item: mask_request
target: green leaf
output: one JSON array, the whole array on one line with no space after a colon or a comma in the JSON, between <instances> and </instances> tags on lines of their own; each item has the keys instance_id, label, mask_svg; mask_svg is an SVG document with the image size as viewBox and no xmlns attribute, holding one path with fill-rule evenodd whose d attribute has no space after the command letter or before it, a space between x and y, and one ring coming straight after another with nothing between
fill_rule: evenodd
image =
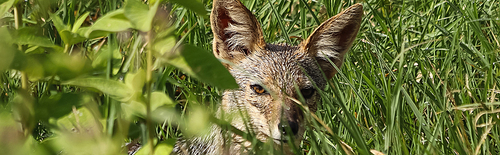
<instances>
[{"instance_id":1,"label":"green leaf","mask_svg":"<svg viewBox=\"0 0 500 155\"><path fill-rule=\"evenodd\" d=\"M176 143L176 139L171 138L169 139L168 139L158 144L157 145L155 149L155 155L158 155L171 154L172 150Z\"/></svg>"},{"instance_id":2,"label":"green leaf","mask_svg":"<svg viewBox=\"0 0 500 155\"><path fill-rule=\"evenodd\" d=\"M9 67L9 69L13 69L21 71L25 71L28 75L28 78L33 81L35 81L43 77L44 77L44 69L42 64L36 59L34 55L28 55L16 49L16 52L14 52L14 56L12 61ZM25 62L29 62L30 63L25 63Z\"/></svg>"},{"instance_id":3,"label":"green leaf","mask_svg":"<svg viewBox=\"0 0 500 155\"><path fill-rule=\"evenodd\" d=\"M184 126L180 129L182 129L182 133L187 137L204 135L209 133L210 125L210 114L207 110L200 106L192 106L194 107L190 107L190 115L186 118L182 124Z\"/></svg>"},{"instance_id":4,"label":"green leaf","mask_svg":"<svg viewBox=\"0 0 500 155\"><path fill-rule=\"evenodd\" d=\"M140 69L135 73L130 73L126 75L125 80L125 84L134 91L137 92L142 92L143 87L146 81L146 74L144 70Z\"/></svg>"},{"instance_id":5,"label":"green leaf","mask_svg":"<svg viewBox=\"0 0 500 155\"><path fill-rule=\"evenodd\" d=\"M91 101L91 98L88 96L80 94L60 93L55 95L54 95L47 98L42 98L38 105L37 103L36 106L36 118L41 120L44 121L48 121L49 118L53 118L58 119L62 117L71 113L73 107L78 108L86 103Z\"/></svg>"},{"instance_id":6,"label":"green leaf","mask_svg":"<svg viewBox=\"0 0 500 155\"><path fill-rule=\"evenodd\" d=\"M60 17L59 19L59 16L55 14L50 14L50 16L54 24L54 25L58 31L66 30L70 30L69 26L68 26L65 24L64 23Z\"/></svg>"},{"instance_id":7,"label":"green leaf","mask_svg":"<svg viewBox=\"0 0 500 155\"><path fill-rule=\"evenodd\" d=\"M64 151L64 154L81 155L112 155L123 154L123 150L119 143L116 142L117 140L112 139L111 136L105 135L96 132L85 128L83 129L78 128L74 128L74 132L58 132L53 138L49 139L51 143L51 149L58 150L58 152L53 154L58 154ZM90 113L79 109L78 112L81 112L86 115ZM31 154L35 151L30 151Z\"/></svg>"},{"instance_id":8,"label":"green leaf","mask_svg":"<svg viewBox=\"0 0 500 155\"><path fill-rule=\"evenodd\" d=\"M64 153L71 154L120 154L120 146L112 140L110 136L104 135L105 127L104 122L101 118L97 105L94 103L78 108L73 108L70 114L55 121L49 122L57 126L54 131L56 136L51 138L52 147L56 150L64 150Z\"/></svg>"},{"instance_id":9,"label":"green leaf","mask_svg":"<svg viewBox=\"0 0 500 155\"><path fill-rule=\"evenodd\" d=\"M105 68L107 65L108 61L112 56L113 60L113 61L121 59L121 55L119 51L120 50L115 50L111 51L107 45L103 45L96 55L92 62L92 67L97 68Z\"/></svg>"},{"instance_id":10,"label":"green leaf","mask_svg":"<svg viewBox=\"0 0 500 155\"><path fill-rule=\"evenodd\" d=\"M86 38L77 33L74 33L68 30L63 30L58 32L62 40L67 44L73 45L74 44L84 41Z\"/></svg>"},{"instance_id":11,"label":"green leaf","mask_svg":"<svg viewBox=\"0 0 500 155\"><path fill-rule=\"evenodd\" d=\"M35 35L34 36L35 33L33 29L29 28L23 28L16 30L15 42L20 45L31 45L45 47L53 47L58 48L56 47L62 48L52 43L54 42L52 42L49 38L43 36Z\"/></svg>"},{"instance_id":12,"label":"green leaf","mask_svg":"<svg viewBox=\"0 0 500 155\"><path fill-rule=\"evenodd\" d=\"M217 87L224 89L235 89L239 87L234 78L220 62L212 54L205 50L191 45L184 45L180 51L180 52L174 54L168 53L163 57L167 63L176 67L182 70L188 74L200 80L208 83Z\"/></svg>"},{"instance_id":13,"label":"green leaf","mask_svg":"<svg viewBox=\"0 0 500 155\"><path fill-rule=\"evenodd\" d=\"M15 52L16 50L9 45L3 42L0 42L0 47L2 47L2 50L0 50L0 71L3 71L11 68L11 65L14 60L15 57L17 52Z\"/></svg>"},{"instance_id":14,"label":"green leaf","mask_svg":"<svg viewBox=\"0 0 500 155\"><path fill-rule=\"evenodd\" d=\"M152 22L155 15L156 14L159 3L159 1L155 1L157 2L150 8L145 4L140 1L136 0L126 0L124 8L125 12L125 16L129 19L135 29L145 32L149 31L151 28Z\"/></svg>"},{"instance_id":15,"label":"green leaf","mask_svg":"<svg viewBox=\"0 0 500 155\"><path fill-rule=\"evenodd\" d=\"M0 142L3 146L0 147L2 154L12 154L16 155L27 154L32 154L33 150L34 150L31 144L37 143L38 142L32 143L34 138L26 138L26 135L21 132L24 126L18 125L21 123L18 116L17 118L11 111L9 107L9 112L5 111L6 112L0 111L0 138L1 136ZM0 107L0 109L4 107Z\"/></svg>"},{"instance_id":16,"label":"green leaf","mask_svg":"<svg viewBox=\"0 0 500 155\"><path fill-rule=\"evenodd\" d=\"M125 116L128 118L135 116L145 117L146 116L146 112L147 110L145 102L146 97L145 95L141 98L134 97L135 100L131 100L128 102L120 104L122 108ZM175 102L170 99L165 93L161 92L152 92L151 97L151 104L150 104L152 111L156 110L161 107L166 108L170 108L175 107ZM163 119L155 119L156 121L161 122L165 119L167 118L163 117ZM165 111L160 111L163 112Z\"/></svg>"},{"instance_id":17,"label":"green leaf","mask_svg":"<svg viewBox=\"0 0 500 155\"><path fill-rule=\"evenodd\" d=\"M81 25L85 20L90 13L91 12L86 12L86 13L79 17L75 22L73 26L72 31L74 33L76 33L78 29L79 29Z\"/></svg>"},{"instance_id":18,"label":"green leaf","mask_svg":"<svg viewBox=\"0 0 500 155\"><path fill-rule=\"evenodd\" d=\"M8 33L7 27L0 27L0 38L6 38L1 40L0 41L0 48L1 46L2 50L0 50L0 71L1 71L12 68L11 67L11 65L15 58L17 53L19 53L13 46L12 48L11 42L10 44L11 38L9 31Z\"/></svg>"},{"instance_id":19,"label":"green leaf","mask_svg":"<svg viewBox=\"0 0 500 155\"><path fill-rule=\"evenodd\" d=\"M44 72L45 72L45 76L49 76L56 75L62 80L67 80L75 78L88 72L92 70L91 64L88 60L81 56L77 55L69 55L59 52L52 52L54 53L46 54L30 55L32 58L37 60L42 63ZM31 64L30 67L34 67Z\"/></svg>"},{"instance_id":20,"label":"green leaf","mask_svg":"<svg viewBox=\"0 0 500 155\"><path fill-rule=\"evenodd\" d=\"M92 27L82 27L78 29L77 32L79 34L82 36L86 37L88 39L92 39L102 37L104 37L111 33L108 31L104 31L98 30L90 32L90 34L87 34L91 28Z\"/></svg>"},{"instance_id":21,"label":"green leaf","mask_svg":"<svg viewBox=\"0 0 500 155\"><path fill-rule=\"evenodd\" d=\"M151 97L151 109L154 110L161 106L165 106L164 105L168 107L175 107L175 102L169 97L165 94L166 93L155 91L157 92L152 92Z\"/></svg>"},{"instance_id":22,"label":"green leaf","mask_svg":"<svg viewBox=\"0 0 500 155\"><path fill-rule=\"evenodd\" d=\"M181 117L177 110L176 110L175 106L171 106L171 108L168 104L167 106L161 106L153 110L152 110L151 114L153 122L162 123L166 120L173 123L180 123L180 121L179 121Z\"/></svg>"},{"instance_id":23,"label":"green leaf","mask_svg":"<svg viewBox=\"0 0 500 155\"><path fill-rule=\"evenodd\" d=\"M6 1L0 4L0 18L3 18L5 13L11 8L16 0L10 0Z\"/></svg>"},{"instance_id":24,"label":"green leaf","mask_svg":"<svg viewBox=\"0 0 500 155\"><path fill-rule=\"evenodd\" d=\"M128 118L135 116L139 116L141 117L146 116L146 95L143 95L142 91L145 83L146 83L146 74L144 70L140 69L135 73L130 73L126 75L125 80L125 84L132 92L132 96L128 102L124 102L121 106L123 110L124 115ZM152 110L156 110L158 108L163 106L168 107L175 107L175 102L170 99L165 93L161 92L151 92L150 105Z\"/></svg>"},{"instance_id":25,"label":"green leaf","mask_svg":"<svg viewBox=\"0 0 500 155\"><path fill-rule=\"evenodd\" d=\"M132 96L133 92L130 87L121 82L113 80L95 77L91 77L87 78L82 78L74 79L69 81L63 82L63 84L92 88L96 89L116 99L116 100L124 102L129 100Z\"/></svg>"},{"instance_id":26,"label":"green leaf","mask_svg":"<svg viewBox=\"0 0 500 155\"><path fill-rule=\"evenodd\" d=\"M7 26L2 26L4 27L0 27L0 36L2 39L1 38L0 42L3 42L8 44L12 44L12 38L11 34L10 34Z\"/></svg>"},{"instance_id":27,"label":"green leaf","mask_svg":"<svg viewBox=\"0 0 500 155\"><path fill-rule=\"evenodd\" d=\"M135 100L131 100L128 102L122 102L121 105L122 113L125 117L126 118L130 119L134 117L132 116L139 116L143 117L146 116L146 112L147 110L145 104L143 102Z\"/></svg>"},{"instance_id":28,"label":"green leaf","mask_svg":"<svg viewBox=\"0 0 500 155\"><path fill-rule=\"evenodd\" d=\"M166 52L170 52L174 46L175 46L177 42L175 37L172 35L163 39L155 41L153 48L155 49L156 55L160 56L166 53Z\"/></svg>"},{"instance_id":29,"label":"green leaf","mask_svg":"<svg viewBox=\"0 0 500 155\"><path fill-rule=\"evenodd\" d=\"M81 35L82 34L75 33L70 30L70 26L63 23L63 21L55 14L50 14L51 18L60 36L64 43L72 45L80 42L84 41L86 38Z\"/></svg>"},{"instance_id":30,"label":"green leaf","mask_svg":"<svg viewBox=\"0 0 500 155\"><path fill-rule=\"evenodd\" d=\"M69 112L55 122L51 121L52 125L54 123L61 129L69 130L73 129L82 130L85 132L92 132L97 133L102 132L104 127L98 119L100 117L96 117L92 114L98 112L98 110L97 109L93 109L86 106L83 106L79 108L71 108ZM91 131L86 131L87 129Z\"/></svg>"},{"instance_id":31,"label":"green leaf","mask_svg":"<svg viewBox=\"0 0 500 155\"><path fill-rule=\"evenodd\" d=\"M30 76L34 76L41 77L45 74L43 72L44 70L42 66L39 62L39 61L34 58L37 56L29 55L25 54L25 53L20 51L17 49L10 43L0 40L0 46L3 50L0 50L0 71L6 70L9 69L13 69L21 71L26 71L29 75ZM3 28L0 28L0 37L4 38L8 38L11 36L7 35L3 35L6 33L2 32ZM11 42L11 40L7 41ZM28 63L25 62L30 62Z\"/></svg>"},{"instance_id":32,"label":"green leaf","mask_svg":"<svg viewBox=\"0 0 500 155\"><path fill-rule=\"evenodd\" d=\"M167 140L156 145L155 148L154 155L162 155L171 154L172 151L176 141L176 139L167 139ZM150 149L147 148L149 148L151 144L146 144L145 146L141 147L141 149L136 152L136 155L150 155Z\"/></svg>"},{"instance_id":33,"label":"green leaf","mask_svg":"<svg viewBox=\"0 0 500 155\"><path fill-rule=\"evenodd\" d=\"M206 16L207 15L207 11L205 9L205 5L202 3L196 0L170 0L170 1L183 6L192 11L193 11L202 16Z\"/></svg>"},{"instance_id":34,"label":"green leaf","mask_svg":"<svg viewBox=\"0 0 500 155\"><path fill-rule=\"evenodd\" d=\"M90 62L86 59L78 55L71 56L60 52L52 52L48 54L43 53L39 54L26 54L20 51L15 50L10 56L11 58L4 57L0 58L0 60L4 59L12 60L8 68L9 69L15 69L20 71L24 71L27 73L30 80L35 81L47 77L52 76L56 76L62 80L67 80L72 79L81 75L87 73L92 70Z\"/></svg>"},{"instance_id":35,"label":"green leaf","mask_svg":"<svg viewBox=\"0 0 500 155\"><path fill-rule=\"evenodd\" d=\"M60 47L55 45L47 38L40 36L36 36L35 29L23 28L16 31L13 44L14 43L21 45L30 45L26 51L28 52L33 50L39 46L44 47L50 47L56 50L48 54L44 53L32 54L34 53L27 54L16 49L12 44L12 40L4 41L0 41L0 46L3 48L0 51L0 70L14 69L28 73L29 79L35 81L48 76L57 76L63 80L71 79L88 72L92 69L90 62L86 59L80 56L72 56L56 51L63 49ZM5 38L11 38L9 34L5 28L0 28L0 37Z\"/></svg>"},{"instance_id":36,"label":"green leaf","mask_svg":"<svg viewBox=\"0 0 500 155\"><path fill-rule=\"evenodd\" d=\"M77 31L84 36L89 39L106 35L110 32L117 32L124 31L132 27L131 23L130 22L124 14L124 9L119 9L108 13L95 22L96 23L89 28L86 28L81 31Z\"/></svg>"}]
</instances>

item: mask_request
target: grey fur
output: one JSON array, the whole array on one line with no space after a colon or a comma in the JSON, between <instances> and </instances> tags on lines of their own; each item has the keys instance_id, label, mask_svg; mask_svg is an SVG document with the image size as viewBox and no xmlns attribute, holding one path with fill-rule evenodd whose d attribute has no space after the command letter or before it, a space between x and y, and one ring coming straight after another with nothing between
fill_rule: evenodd
<instances>
[{"instance_id":1,"label":"grey fur","mask_svg":"<svg viewBox=\"0 0 500 155\"><path fill-rule=\"evenodd\" d=\"M328 61L328 59L340 68L343 62L344 56L352 44L358 31L363 13L361 4L354 5L323 23L313 32L309 38L297 46L266 44L259 24L253 15L237 0L214 0L211 17L212 29L214 33L213 47L215 56L230 62L224 65L234 77L241 88L234 90L227 90L223 93L222 102L216 114L218 118L231 122L232 126L242 131L255 133L256 138L264 142L271 140L277 145L282 145L287 148L287 144L281 144L282 134L279 127L280 122L286 121L290 124L298 124L294 138L297 145L300 141L305 130L304 125L304 113L296 102L298 97L297 87L301 90L308 90L316 85L320 89L324 89L327 80L321 71L325 72L327 79L332 78L336 71ZM212 125L210 134L205 136L178 140L173 152L175 154L245 154L249 152L250 143L238 135L221 130L217 125ZM320 100L320 96L314 92L303 104L309 108L311 112L316 112L316 103ZM265 93L257 91L253 86L261 86L265 88ZM290 154L290 150L286 149L285 153Z\"/></svg>"}]
</instances>

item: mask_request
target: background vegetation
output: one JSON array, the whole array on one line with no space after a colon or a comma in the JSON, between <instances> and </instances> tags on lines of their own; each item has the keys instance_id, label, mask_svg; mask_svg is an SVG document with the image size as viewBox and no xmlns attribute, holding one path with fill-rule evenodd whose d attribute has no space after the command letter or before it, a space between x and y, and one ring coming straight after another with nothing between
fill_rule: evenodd
<instances>
[{"instance_id":1,"label":"background vegetation","mask_svg":"<svg viewBox=\"0 0 500 155\"><path fill-rule=\"evenodd\" d=\"M213 1L179 0L142 2L138 0L85 0L0 0L0 153L7 154L123 154L138 142L143 146L138 153L169 154L177 137L197 135L207 127L211 113L217 108L222 90L234 88L235 84L231 77L211 54L211 30L208 16ZM244 4L253 12L261 23L267 42L297 44L304 39L323 21L358 1L364 5L365 15L357 38L341 70L321 93L323 99L315 118L309 115L305 139L294 151L298 154L343 154L352 151L356 154L381 153L390 154L500 154L500 104L499 100L500 64L500 5L498 0L486 1L395 1L379 0L357 1L321 0L314 1L298 0L293 1L281 0L267 1L243 0ZM272 145L255 145L255 153L273 153Z\"/></svg>"}]
</instances>

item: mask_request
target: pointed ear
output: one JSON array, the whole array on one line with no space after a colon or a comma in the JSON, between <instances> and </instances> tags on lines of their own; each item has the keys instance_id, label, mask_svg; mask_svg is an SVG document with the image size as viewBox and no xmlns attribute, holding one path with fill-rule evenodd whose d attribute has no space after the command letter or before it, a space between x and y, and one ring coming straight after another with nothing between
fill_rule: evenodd
<instances>
[{"instance_id":1,"label":"pointed ear","mask_svg":"<svg viewBox=\"0 0 500 155\"><path fill-rule=\"evenodd\" d=\"M222 59L228 60L231 62L235 63L259 48L264 48L265 44L261 28L257 20L247 8L238 0L214 0L210 20L211 18L211 25L214 36L213 43L213 51L215 56Z\"/></svg>"},{"instance_id":2,"label":"pointed ear","mask_svg":"<svg viewBox=\"0 0 500 155\"><path fill-rule=\"evenodd\" d=\"M308 52L308 54L316 58L321 68L328 78L329 79L333 77L337 72L335 68L331 64L328 60L329 58L339 69L344 61L344 56L347 52L351 46L358 32L360 26L363 13L363 9L362 5L358 3L352 6L321 24L301 45L302 47L302 51Z\"/></svg>"}]
</instances>

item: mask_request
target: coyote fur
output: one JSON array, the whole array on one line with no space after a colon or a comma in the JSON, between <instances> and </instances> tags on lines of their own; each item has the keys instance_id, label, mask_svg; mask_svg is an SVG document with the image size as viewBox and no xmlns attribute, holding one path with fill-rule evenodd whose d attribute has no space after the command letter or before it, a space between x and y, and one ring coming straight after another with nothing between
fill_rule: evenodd
<instances>
[{"instance_id":1,"label":"coyote fur","mask_svg":"<svg viewBox=\"0 0 500 155\"><path fill-rule=\"evenodd\" d=\"M331 62L340 69L345 55L354 41L360 26L363 13L362 4L356 4L319 25L307 39L297 46L279 45L266 43L259 23L249 10L238 0L214 0L210 20L214 36L213 43L213 53L217 58L226 60L224 64L239 85L239 89L233 90L227 90L223 93L222 102L216 113L216 117L231 122L232 126L244 132L254 133L255 137L263 142L271 142L279 148L285 148L284 154L291 153L285 137L292 136L296 147L302 139L305 129L304 113L301 106L308 108L312 112L316 111L316 105L320 97L315 89L324 89L327 80L332 78L337 72ZM180 139L174 148L173 154L249 154L252 143L241 136L233 133L229 134L216 125L212 125L210 133L205 136L192 138ZM226 116L234 116L229 121ZM304 103L300 103L299 99L303 99Z\"/></svg>"}]
</instances>

